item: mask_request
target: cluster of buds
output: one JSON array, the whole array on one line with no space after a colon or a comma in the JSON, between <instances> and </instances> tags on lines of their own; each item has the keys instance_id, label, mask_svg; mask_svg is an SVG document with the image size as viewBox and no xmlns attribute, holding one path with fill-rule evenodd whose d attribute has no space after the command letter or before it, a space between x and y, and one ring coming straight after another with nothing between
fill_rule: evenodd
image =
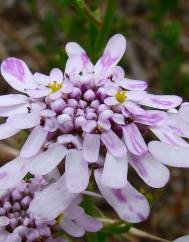
<instances>
[{"instance_id":1,"label":"cluster of buds","mask_svg":"<svg viewBox=\"0 0 189 242\"><path fill-rule=\"evenodd\" d=\"M5 139L14 135L24 129L29 129L30 133L17 158L0 168L0 189L14 189L29 172L34 176L52 177L56 181L47 184L33 197L28 206L29 216L45 223L50 232L54 224L48 225L47 221L59 221L59 225L69 234L77 237L83 235L85 231L96 231L101 228L101 224L93 218L89 217L75 202L88 187L90 177L95 179L98 188L101 194L122 220L132 223L142 222L149 216L149 205L147 199L135 189L127 179L128 167L131 166L145 183L154 188L161 188L169 181L169 170L166 165L181 167L189 167L189 145L185 138L189 138L189 103L182 103L182 98L174 95L154 95L146 92L147 82L139 80L132 80L126 77L123 69L117 65L124 54L126 47L126 40L121 34L115 34L108 42L102 55L95 65L91 63L85 51L75 42L71 42L66 45L66 51L68 55L64 73L58 68L52 69L49 76L39 73L32 74L25 63L21 60L16 58L8 58L1 63L1 73L8 84L22 94L0 95L0 117L4 117L5 122L0 125L0 139ZM78 212L67 211L74 203ZM59 171L58 166L61 162L64 166L64 173ZM37 226L34 233L41 236ZM153 137L148 133L153 133Z\"/></svg>"}]
</instances>

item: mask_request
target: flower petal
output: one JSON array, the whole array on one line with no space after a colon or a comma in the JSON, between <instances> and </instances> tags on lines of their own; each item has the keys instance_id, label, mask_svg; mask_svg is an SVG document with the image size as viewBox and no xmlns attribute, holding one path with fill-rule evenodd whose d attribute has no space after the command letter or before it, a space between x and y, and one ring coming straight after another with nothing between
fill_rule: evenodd
<instances>
[{"instance_id":1,"label":"flower petal","mask_svg":"<svg viewBox=\"0 0 189 242\"><path fill-rule=\"evenodd\" d=\"M15 105L23 104L28 103L29 100L27 96L19 94L9 94L7 95L1 95L0 98L0 107L5 107Z\"/></svg>"},{"instance_id":2,"label":"flower petal","mask_svg":"<svg viewBox=\"0 0 189 242\"><path fill-rule=\"evenodd\" d=\"M159 95L147 94L144 99L139 103L141 104L150 107L161 109L170 109L176 107L181 104L182 100L182 98L178 96L170 95Z\"/></svg>"},{"instance_id":3,"label":"flower petal","mask_svg":"<svg viewBox=\"0 0 189 242\"><path fill-rule=\"evenodd\" d=\"M17 157L17 158L9 162L0 168L0 189L8 189L13 187L21 181L23 177L27 174L28 170L28 168L24 160L19 157Z\"/></svg>"},{"instance_id":4,"label":"flower petal","mask_svg":"<svg viewBox=\"0 0 189 242\"><path fill-rule=\"evenodd\" d=\"M143 115L145 112L145 110L135 103L130 101L126 101L124 104L125 108L131 113L137 115Z\"/></svg>"},{"instance_id":5,"label":"flower petal","mask_svg":"<svg viewBox=\"0 0 189 242\"><path fill-rule=\"evenodd\" d=\"M40 124L40 121L41 117L39 113L28 113L24 114L16 114L12 116L10 116L7 120L7 122L11 127L19 129L25 129L32 128Z\"/></svg>"},{"instance_id":6,"label":"flower petal","mask_svg":"<svg viewBox=\"0 0 189 242\"><path fill-rule=\"evenodd\" d=\"M153 141L149 143L148 147L151 154L158 160L164 164L175 167L189 167L189 148L187 147L175 147L172 145L167 144L157 141Z\"/></svg>"},{"instance_id":7,"label":"flower petal","mask_svg":"<svg viewBox=\"0 0 189 242\"><path fill-rule=\"evenodd\" d=\"M66 232L70 235L74 237L82 237L85 233L84 229L79 226L75 221L70 220L66 218L63 218L61 222L60 223L60 227Z\"/></svg>"},{"instance_id":8,"label":"flower petal","mask_svg":"<svg viewBox=\"0 0 189 242\"><path fill-rule=\"evenodd\" d=\"M66 157L65 166L65 174L66 184L69 190L74 193L79 193L87 188L89 181L89 176L88 163L84 160L82 152L75 149L72 149L71 151L70 149Z\"/></svg>"},{"instance_id":9,"label":"flower petal","mask_svg":"<svg viewBox=\"0 0 189 242\"><path fill-rule=\"evenodd\" d=\"M21 92L25 92L25 89L30 88L35 86L35 84L33 80L33 77L31 73L26 64L21 60L16 58L12 58L12 57L4 60L1 65L1 72L6 81L8 82L10 86L11 86L16 90L20 91Z\"/></svg>"},{"instance_id":10,"label":"flower petal","mask_svg":"<svg viewBox=\"0 0 189 242\"><path fill-rule=\"evenodd\" d=\"M115 156L116 157L124 157L127 153L126 147L125 145L119 137L111 130L104 132L101 135L101 139L104 144L111 154Z\"/></svg>"},{"instance_id":11,"label":"flower petal","mask_svg":"<svg viewBox=\"0 0 189 242\"><path fill-rule=\"evenodd\" d=\"M187 104L183 106L179 109L179 111L177 117L178 121L178 125L180 129L183 133L185 136L189 138L189 105Z\"/></svg>"},{"instance_id":12,"label":"flower petal","mask_svg":"<svg viewBox=\"0 0 189 242\"><path fill-rule=\"evenodd\" d=\"M34 98L41 98L46 96L52 91L48 88L44 87L41 89L27 89L26 93L31 97Z\"/></svg>"},{"instance_id":13,"label":"flower petal","mask_svg":"<svg viewBox=\"0 0 189 242\"><path fill-rule=\"evenodd\" d=\"M3 124L1 124L0 127L0 140L2 140L10 137L18 133L19 131L20 133L20 129L17 129L10 126L9 124L5 123Z\"/></svg>"},{"instance_id":14,"label":"flower petal","mask_svg":"<svg viewBox=\"0 0 189 242\"><path fill-rule=\"evenodd\" d=\"M181 236L183 237L178 238L172 242L188 242L189 240L189 235L184 235L186 236Z\"/></svg>"},{"instance_id":15,"label":"flower petal","mask_svg":"<svg viewBox=\"0 0 189 242\"><path fill-rule=\"evenodd\" d=\"M122 79L120 79L116 81L117 84L122 87L128 90L137 91L142 91L146 89L147 87L147 83L144 81L138 80L134 80L126 78Z\"/></svg>"},{"instance_id":16,"label":"flower petal","mask_svg":"<svg viewBox=\"0 0 189 242\"><path fill-rule=\"evenodd\" d=\"M76 219L76 221L79 225L81 227L85 230L89 232L95 232L99 231L102 227L102 223L96 219L91 216L87 215L88 214L83 214L83 215Z\"/></svg>"},{"instance_id":17,"label":"flower petal","mask_svg":"<svg viewBox=\"0 0 189 242\"><path fill-rule=\"evenodd\" d=\"M141 194L128 182L126 186L122 189L111 189L107 187L102 185L100 181L100 175L101 177L100 171L96 170L95 173L95 179L97 183L99 189L103 196L106 200L114 209L122 220L132 223L136 223L140 222L144 220L148 217L150 208L147 199Z\"/></svg>"},{"instance_id":18,"label":"flower petal","mask_svg":"<svg viewBox=\"0 0 189 242\"><path fill-rule=\"evenodd\" d=\"M150 186L156 188L160 188L162 187L168 182L169 178L169 172L168 168L161 163L155 159L153 157L150 153L148 153L144 155L139 157L140 156L136 156L129 154L129 163L136 171L139 176Z\"/></svg>"},{"instance_id":19,"label":"flower petal","mask_svg":"<svg viewBox=\"0 0 189 242\"><path fill-rule=\"evenodd\" d=\"M156 126L162 124L168 116L167 115L166 113L162 111L150 110L145 110L145 113L141 115L136 115L135 118L135 122L145 124L145 125Z\"/></svg>"},{"instance_id":20,"label":"flower petal","mask_svg":"<svg viewBox=\"0 0 189 242\"><path fill-rule=\"evenodd\" d=\"M63 75L62 71L58 68L53 68L50 73L50 80L51 82L55 81L59 83L62 83L63 81Z\"/></svg>"},{"instance_id":21,"label":"flower petal","mask_svg":"<svg viewBox=\"0 0 189 242\"><path fill-rule=\"evenodd\" d=\"M110 38L105 48L104 52L102 56L98 61L95 66L94 71L96 73L100 73L104 70L116 65L120 60L124 54L124 53L126 49L126 40L123 35L119 34L116 34Z\"/></svg>"},{"instance_id":22,"label":"flower petal","mask_svg":"<svg viewBox=\"0 0 189 242\"><path fill-rule=\"evenodd\" d=\"M146 95L146 92L144 91L128 91L126 92L127 98L127 99L131 101L138 102L142 101Z\"/></svg>"},{"instance_id":23,"label":"flower petal","mask_svg":"<svg viewBox=\"0 0 189 242\"><path fill-rule=\"evenodd\" d=\"M109 97L105 98L104 102L105 104L110 106L117 105L119 103L115 97Z\"/></svg>"},{"instance_id":24,"label":"flower petal","mask_svg":"<svg viewBox=\"0 0 189 242\"><path fill-rule=\"evenodd\" d=\"M173 129L167 126L158 126L160 127L156 127L150 128L153 133L163 142L174 146L179 146L188 147L189 145L186 141L176 134L175 133Z\"/></svg>"},{"instance_id":25,"label":"flower petal","mask_svg":"<svg viewBox=\"0 0 189 242\"><path fill-rule=\"evenodd\" d=\"M73 75L78 74L82 71L83 64L81 59L80 57L76 55L77 56L73 56L69 57L66 63L65 72L65 74L69 75Z\"/></svg>"},{"instance_id":26,"label":"flower petal","mask_svg":"<svg viewBox=\"0 0 189 242\"><path fill-rule=\"evenodd\" d=\"M86 134L84 138L83 149L83 155L86 161L91 162L95 162L97 161L99 157L100 141L100 135L96 134Z\"/></svg>"},{"instance_id":27,"label":"flower petal","mask_svg":"<svg viewBox=\"0 0 189 242\"><path fill-rule=\"evenodd\" d=\"M32 174L39 175L43 175L47 174L53 170L63 159L65 156L67 152L67 148L66 150L62 145L56 144L54 144L50 146L47 151L39 153L35 158L34 157L30 163L30 171Z\"/></svg>"},{"instance_id":28,"label":"flower petal","mask_svg":"<svg viewBox=\"0 0 189 242\"><path fill-rule=\"evenodd\" d=\"M132 124L126 125L126 126L122 128L123 132L123 136L124 136L125 143L129 151L135 155L139 155L137 156L144 155L147 151L147 146L143 138L141 133L138 128L134 123L130 123Z\"/></svg>"},{"instance_id":29,"label":"flower petal","mask_svg":"<svg viewBox=\"0 0 189 242\"><path fill-rule=\"evenodd\" d=\"M44 130L44 128L43 127L39 125L34 128L31 133L28 137L20 152L20 154L21 156L26 158L31 157L37 154L41 148L46 139L48 132Z\"/></svg>"},{"instance_id":30,"label":"flower petal","mask_svg":"<svg viewBox=\"0 0 189 242\"><path fill-rule=\"evenodd\" d=\"M26 103L27 104L12 105L14 106L4 107L0 107L0 116L3 117L8 117L16 114L23 113L28 113L28 107L30 107L30 105Z\"/></svg>"},{"instance_id":31,"label":"flower petal","mask_svg":"<svg viewBox=\"0 0 189 242\"><path fill-rule=\"evenodd\" d=\"M105 186L112 188L124 188L127 183L127 174L128 168L127 155L126 155L122 158L116 158L113 156L108 152L107 152L106 156L103 170L101 178L101 183Z\"/></svg>"},{"instance_id":32,"label":"flower petal","mask_svg":"<svg viewBox=\"0 0 189 242\"><path fill-rule=\"evenodd\" d=\"M59 180L46 188L41 192L40 192L35 196L30 205L29 210L30 212L40 220L44 221L48 221L54 219L66 209L73 201L78 195L79 194L74 194L69 191L65 183L65 178L63 175Z\"/></svg>"}]
</instances>

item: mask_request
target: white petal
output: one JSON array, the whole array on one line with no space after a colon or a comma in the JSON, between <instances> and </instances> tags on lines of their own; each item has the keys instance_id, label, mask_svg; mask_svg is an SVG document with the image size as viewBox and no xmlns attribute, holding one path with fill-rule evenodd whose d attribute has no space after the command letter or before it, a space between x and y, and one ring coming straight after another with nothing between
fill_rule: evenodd
<instances>
[{"instance_id":1,"label":"white petal","mask_svg":"<svg viewBox=\"0 0 189 242\"><path fill-rule=\"evenodd\" d=\"M86 161L91 162L95 162L97 161L99 156L100 142L100 135L96 134L86 134L84 138L83 149L83 155Z\"/></svg>"},{"instance_id":2,"label":"white petal","mask_svg":"<svg viewBox=\"0 0 189 242\"><path fill-rule=\"evenodd\" d=\"M8 138L16 134L20 131L20 129L12 128L9 124L5 123L3 124L1 124L0 127L0 140Z\"/></svg>"},{"instance_id":3,"label":"white petal","mask_svg":"<svg viewBox=\"0 0 189 242\"><path fill-rule=\"evenodd\" d=\"M13 105L23 104L27 103L29 99L28 98L27 96L18 94L11 94L7 95L4 95L0 96L0 107L12 106Z\"/></svg>"}]
</instances>

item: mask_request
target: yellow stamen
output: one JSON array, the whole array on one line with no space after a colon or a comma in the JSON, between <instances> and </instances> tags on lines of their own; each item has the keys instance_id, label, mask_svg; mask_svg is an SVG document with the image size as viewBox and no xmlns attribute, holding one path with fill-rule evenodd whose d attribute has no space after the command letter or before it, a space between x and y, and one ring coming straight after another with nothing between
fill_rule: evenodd
<instances>
[{"instance_id":1,"label":"yellow stamen","mask_svg":"<svg viewBox=\"0 0 189 242\"><path fill-rule=\"evenodd\" d=\"M115 96L118 102L122 103L125 102L126 98L127 99L126 91L117 91L116 96Z\"/></svg>"},{"instance_id":2,"label":"yellow stamen","mask_svg":"<svg viewBox=\"0 0 189 242\"><path fill-rule=\"evenodd\" d=\"M64 214L62 212L56 219L56 220L59 225L64 217Z\"/></svg>"},{"instance_id":3,"label":"yellow stamen","mask_svg":"<svg viewBox=\"0 0 189 242\"><path fill-rule=\"evenodd\" d=\"M50 88L52 93L54 93L61 89L63 85L61 84L63 83L57 83L56 81L52 81L54 82L48 84L48 88Z\"/></svg>"}]
</instances>

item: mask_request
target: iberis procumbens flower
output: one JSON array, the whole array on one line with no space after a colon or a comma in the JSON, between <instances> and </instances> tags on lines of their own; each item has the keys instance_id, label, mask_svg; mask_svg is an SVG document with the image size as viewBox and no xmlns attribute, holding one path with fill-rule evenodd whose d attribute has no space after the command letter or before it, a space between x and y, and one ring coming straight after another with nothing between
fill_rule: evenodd
<instances>
[{"instance_id":1,"label":"iberis procumbens flower","mask_svg":"<svg viewBox=\"0 0 189 242\"><path fill-rule=\"evenodd\" d=\"M37 177L26 181L22 181L16 185L17 186L1 193L0 198L0 242L21 242L25 241L29 242L66 242L66 240L61 237L56 236L61 229L65 232L65 235L68 234L74 237L80 237L84 235L85 231L95 232L101 228L101 223L97 221L89 215L85 214L83 209L78 205L81 201L81 197L76 196L72 197L72 202L69 206L61 208L59 216L55 217L51 219L41 220L36 218L32 213L30 207L34 208L33 201L34 197L36 199L39 192L46 186L48 190L48 182L41 177ZM68 196L70 195L68 191ZM61 185L64 187L64 184Z\"/></svg>"},{"instance_id":2,"label":"iberis procumbens flower","mask_svg":"<svg viewBox=\"0 0 189 242\"><path fill-rule=\"evenodd\" d=\"M145 219L149 213L149 206L147 200L127 181L128 163L150 187L159 188L165 185L169 178L169 170L163 163L170 165L175 165L173 160L160 159L153 153L152 142L148 150L148 141L156 137L161 141L160 145L166 145L170 147L183 147L188 149L188 143L183 139L184 135L172 113L183 102L180 97L172 95L154 95L146 92L147 82L139 80L132 80L126 77L123 69L117 65L124 54L126 47L126 40L121 34L115 34L108 42L102 55L95 65L91 63L85 51L75 42L71 42L66 45L66 51L68 55L64 73L58 68L52 69L49 75L38 73L32 74L25 63L21 60L16 58L8 58L1 63L1 72L5 80L15 89L21 93L0 96L0 116L6 118L6 122L0 125L0 138L5 139L25 129L29 129L30 133L17 158L4 166L0 170L0 187L7 188L13 187L29 172L35 175L46 175L55 170L61 161L65 166L65 173L58 183L64 178L67 189L74 194L81 193L87 188L90 175L94 173L95 180L102 195L115 210L122 219L131 222L139 222ZM37 203L44 203L46 195L45 191L38 198ZM58 197L65 197L62 191L55 186L55 190L60 193ZM158 148L157 152L161 155L162 151ZM188 161L183 166L189 167ZM182 166L180 163L175 166ZM154 144L158 147L159 143Z\"/></svg>"}]
</instances>

